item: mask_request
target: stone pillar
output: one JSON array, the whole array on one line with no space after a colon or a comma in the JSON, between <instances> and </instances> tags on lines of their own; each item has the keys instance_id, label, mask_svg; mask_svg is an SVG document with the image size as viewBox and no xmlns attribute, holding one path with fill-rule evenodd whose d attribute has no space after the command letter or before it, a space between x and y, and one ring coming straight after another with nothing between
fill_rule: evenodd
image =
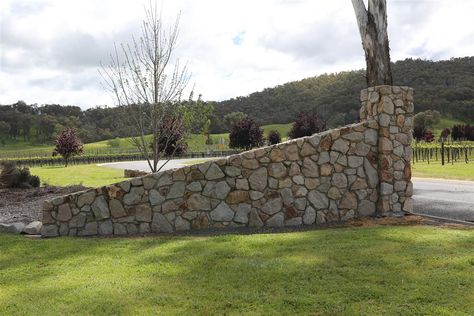
<instances>
[{"instance_id":1,"label":"stone pillar","mask_svg":"<svg viewBox=\"0 0 474 316\"><path fill-rule=\"evenodd\" d=\"M414 104L413 103L413 88L383 85L361 90L361 100L362 106L360 112L361 120L375 120L378 124L378 168L379 182L378 191L377 214L386 215L391 212L412 211L412 197L413 188L411 180L411 148Z\"/></svg>"}]
</instances>

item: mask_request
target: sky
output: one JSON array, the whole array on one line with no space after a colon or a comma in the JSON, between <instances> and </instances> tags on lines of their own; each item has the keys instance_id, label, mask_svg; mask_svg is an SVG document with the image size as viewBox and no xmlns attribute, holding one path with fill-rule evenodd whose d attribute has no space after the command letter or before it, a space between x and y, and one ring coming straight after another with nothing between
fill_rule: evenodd
<instances>
[{"instance_id":1,"label":"sky","mask_svg":"<svg viewBox=\"0 0 474 316\"><path fill-rule=\"evenodd\" d=\"M248 94L288 82L327 73L365 68L365 61L351 0L165 0L159 2L165 24L172 25L177 15L181 11L179 40L175 55L181 63L186 62L192 75L189 87L194 87L195 95L201 94L204 100L223 100ZM21 99L27 103L77 105L84 109L99 105L115 105L112 95L104 89L98 71L100 64L108 62L115 43L129 43L132 35L140 37L140 24L144 17L144 7L149 0L0 0L0 104L11 104ZM473 0L388 0L388 28L392 61L410 58L437 60L474 55Z\"/></svg>"}]
</instances>

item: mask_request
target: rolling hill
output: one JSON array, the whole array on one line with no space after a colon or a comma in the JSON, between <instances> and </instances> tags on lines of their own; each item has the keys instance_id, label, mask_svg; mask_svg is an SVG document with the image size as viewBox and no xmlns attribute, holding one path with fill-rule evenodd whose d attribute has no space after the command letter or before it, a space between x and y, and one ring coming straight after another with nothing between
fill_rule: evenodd
<instances>
[{"instance_id":1,"label":"rolling hill","mask_svg":"<svg viewBox=\"0 0 474 316\"><path fill-rule=\"evenodd\" d=\"M226 127L222 125L222 119L225 114L236 111L241 111L255 118L259 124L287 123L293 121L297 113L301 111L316 111L326 120L329 126L336 126L351 123L358 119L359 99L360 90L366 87L365 79L363 70L357 70L330 74L326 74L288 83L251 94L247 96L234 98L216 103L215 108L215 117L212 128L212 132L224 132ZM434 62L433 61L408 59L395 62L392 67L395 85L409 86L415 88L415 112L431 109L440 111L444 116L454 118L469 123L474 122L474 57L466 57Z\"/></svg>"}]
</instances>

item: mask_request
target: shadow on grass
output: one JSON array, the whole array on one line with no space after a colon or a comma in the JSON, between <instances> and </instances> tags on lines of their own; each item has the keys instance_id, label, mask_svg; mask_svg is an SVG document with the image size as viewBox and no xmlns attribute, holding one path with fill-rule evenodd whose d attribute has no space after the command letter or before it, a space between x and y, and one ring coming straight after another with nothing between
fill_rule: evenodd
<instances>
[{"instance_id":1,"label":"shadow on grass","mask_svg":"<svg viewBox=\"0 0 474 316\"><path fill-rule=\"evenodd\" d=\"M474 286L474 232L424 227L377 227L321 230L282 234L165 237L122 239L62 239L27 241L20 237L0 237L0 283L6 291L0 297L0 313L42 313L143 314L168 313L191 314L257 313L266 314L312 313L333 314L403 314L461 312L467 313L474 308L472 297Z\"/></svg>"}]
</instances>

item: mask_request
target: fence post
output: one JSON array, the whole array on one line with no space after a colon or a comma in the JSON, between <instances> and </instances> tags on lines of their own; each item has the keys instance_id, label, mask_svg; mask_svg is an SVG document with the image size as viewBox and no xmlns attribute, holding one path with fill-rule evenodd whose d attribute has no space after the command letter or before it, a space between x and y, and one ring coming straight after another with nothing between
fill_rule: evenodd
<instances>
[{"instance_id":1,"label":"fence post","mask_svg":"<svg viewBox=\"0 0 474 316\"><path fill-rule=\"evenodd\" d=\"M444 139L441 143L441 160L443 166L445 164L444 155Z\"/></svg>"}]
</instances>

